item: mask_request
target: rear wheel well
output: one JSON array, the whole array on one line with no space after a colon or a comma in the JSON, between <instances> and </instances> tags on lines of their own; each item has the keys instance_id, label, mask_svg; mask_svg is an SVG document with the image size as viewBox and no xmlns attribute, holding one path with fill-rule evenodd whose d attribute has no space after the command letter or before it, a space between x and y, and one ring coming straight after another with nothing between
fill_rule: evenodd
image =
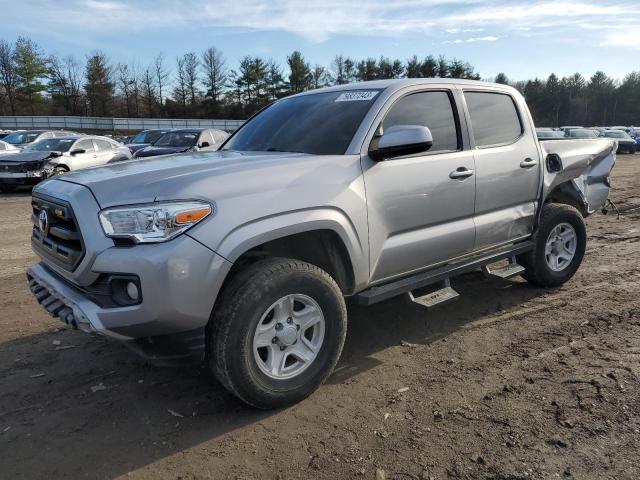
<instances>
[{"instance_id":1,"label":"rear wheel well","mask_svg":"<svg viewBox=\"0 0 640 480\"><path fill-rule=\"evenodd\" d=\"M571 183L571 181L567 181L556 186L547 196L544 203L566 204L573 207L581 213L584 218L588 215L587 207L576 189Z\"/></svg>"},{"instance_id":2,"label":"rear wheel well","mask_svg":"<svg viewBox=\"0 0 640 480\"><path fill-rule=\"evenodd\" d=\"M260 244L243 253L235 262L229 274L229 278L250 264L262 259L273 257L282 257L300 260L315 265L328 273L336 282L345 296L353 293L355 287L354 272L348 252L343 242L337 233L331 230L315 230L291 235Z\"/></svg>"}]
</instances>

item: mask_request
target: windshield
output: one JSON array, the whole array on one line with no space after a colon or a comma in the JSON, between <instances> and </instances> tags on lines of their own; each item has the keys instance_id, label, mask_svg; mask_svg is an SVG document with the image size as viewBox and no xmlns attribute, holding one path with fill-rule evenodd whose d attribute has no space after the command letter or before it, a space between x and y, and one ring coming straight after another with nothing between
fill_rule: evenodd
<instances>
[{"instance_id":1,"label":"windshield","mask_svg":"<svg viewBox=\"0 0 640 480\"><path fill-rule=\"evenodd\" d=\"M194 131L185 131L181 132L168 132L163 135L153 144L154 146L171 147L191 147L195 146L200 132Z\"/></svg>"},{"instance_id":2,"label":"windshield","mask_svg":"<svg viewBox=\"0 0 640 480\"><path fill-rule=\"evenodd\" d=\"M71 147L75 140L76 139L57 139L48 139L35 142L30 145L25 147L23 151L53 151L64 152L68 151Z\"/></svg>"},{"instance_id":3,"label":"windshield","mask_svg":"<svg viewBox=\"0 0 640 480\"><path fill-rule=\"evenodd\" d=\"M16 132L6 136L3 140L8 143L16 145L20 145L30 143L34 141L40 134L40 132Z\"/></svg>"},{"instance_id":4,"label":"windshield","mask_svg":"<svg viewBox=\"0 0 640 480\"><path fill-rule=\"evenodd\" d=\"M569 135L567 136L578 138L597 138L597 134L594 131L585 129L575 129L577 130L573 130L569 131Z\"/></svg>"},{"instance_id":5,"label":"windshield","mask_svg":"<svg viewBox=\"0 0 640 480\"><path fill-rule=\"evenodd\" d=\"M362 120L370 108L380 90L354 91L356 90L311 94L281 100L270 106L244 125L224 146L223 150L296 152L323 155L340 155L344 154Z\"/></svg>"},{"instance_id":6,"label":"windshield","mask_svg":"<svg viewBox=\"0 0 640 480\"><path fill-rule=\"evenodd\" d=\"M163 131L147 131L145 132L141 132L136 135L129 143L138 144L148 143L149 144L153 143L159 139L164 133Z\"/></svg>"},{"instance_id":7,"label":"windshield","mask_svg":"<svg viewBox=\"0 0 640 480\"><path fill-rule=\"evenodd\" d=\"M624 132L620 131L605 131L605 136L613 138L625 139L630 137Z\"/></svg>"}]
</instances>

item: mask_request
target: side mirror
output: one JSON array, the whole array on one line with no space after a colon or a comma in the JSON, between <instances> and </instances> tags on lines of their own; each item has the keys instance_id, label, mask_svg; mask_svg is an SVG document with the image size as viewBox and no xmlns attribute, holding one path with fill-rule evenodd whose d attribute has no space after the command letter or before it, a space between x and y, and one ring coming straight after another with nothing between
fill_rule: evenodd
<instances>
[{"instance_id":1,"label":"side mirror","mask_svg":"<svg viewBox=\"0 0 640 480\"><path fill-rule=\"evenodd\" d=\"M205 141L206 142L202 142L199 146L199 148L205 148L210 146L210 143Z\"/></svg>"},{"instance_id":2,"label":"side mirror","mask_svg":"<svg viewBox=\"0 0 640 480\"><path fill-rule=\"evenodd\" d=\"M70 155L74 156L75 155L87 153L85 149L75 149L70 152Z\"/></svg>"},{"instance_id":3,"label":"side mirror","mask_svg":"<svg viewBox=\"0 0 640 480\"><path fill-rule=\"evenodd\" d=\"M396 125L385 130L383 134L379 139L377 147L369 150L369 155L373 160L378 161L389 158L413 154L427 151L432 147L433 143L432 135L429 129L425 126L411 125Z\"/></svg>"}]
</instances>

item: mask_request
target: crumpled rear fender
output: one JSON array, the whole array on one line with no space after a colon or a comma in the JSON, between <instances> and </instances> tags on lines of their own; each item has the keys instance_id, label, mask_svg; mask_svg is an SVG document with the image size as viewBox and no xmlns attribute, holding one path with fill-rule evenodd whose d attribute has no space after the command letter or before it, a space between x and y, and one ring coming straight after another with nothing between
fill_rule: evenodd
<instances>
[{"instance_id":1,"label":"crumpled rear fender","mask_svg":"<svg viewBox=\"0 0 640 480\"><path fill-rule=\"evenodd\" d=\"M540 142L546 159L545 164L542 197L543 204L550 197L562 197L571 199L573 203L577 203L584 216L594 212L603 207L607 201L610 187L609 176L615 164L617 144L616 140L606 139L579 139L575 140L553 140ZM558 155L562 166L559 171L552 171L549 166L549 154Z\"/></svg>"}]
</instances>

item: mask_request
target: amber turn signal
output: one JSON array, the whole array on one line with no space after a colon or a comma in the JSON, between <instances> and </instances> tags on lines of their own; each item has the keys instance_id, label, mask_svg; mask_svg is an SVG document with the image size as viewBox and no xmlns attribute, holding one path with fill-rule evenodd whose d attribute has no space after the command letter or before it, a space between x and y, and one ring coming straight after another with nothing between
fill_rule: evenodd
<instances>
[{"instance_id":1,"label":"amber turn signal","mask_svg":"<svg viewBox=\"0 0 640 480\"><path fill-rule=\"evenodd\" d=\"M175 224L187 224L197 222L203 219L210 214L212 209L209 205L205 207L196 209L177 213L175 217Z\"/></svg>"}]
</instances>

